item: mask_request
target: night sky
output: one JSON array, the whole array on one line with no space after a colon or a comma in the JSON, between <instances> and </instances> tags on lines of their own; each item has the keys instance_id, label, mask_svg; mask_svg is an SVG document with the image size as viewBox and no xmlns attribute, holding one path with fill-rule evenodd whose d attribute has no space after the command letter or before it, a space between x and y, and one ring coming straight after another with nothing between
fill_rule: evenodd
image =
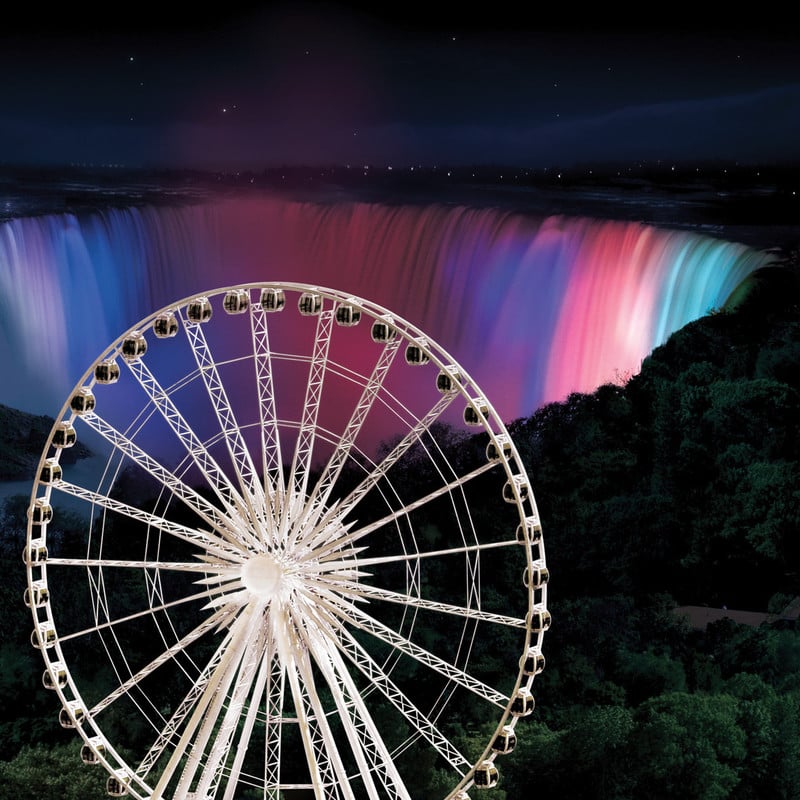
<instances>
[{"instance_id":1,"label":"night sky","mask_svg":"<svg viewBox=\"0 0 800 800\"><path fill-rule=\"evenodd\" d=\"M499 4L483 4L475 9L409 2L379 13L351 4L267 4L224 2L169 18L154 4L116 5L100 14L66 3L58 12L35 5L5 13L0 38L1 91L0 164L75 164L252 169L283 164L364 164L383 165L501 163L540 167L637 160L686 162L716 159L762 164L800 160L800 49L793 24L779 18L736 18L732 9L701 17L670 4L657 12L658 30L645 15L612 16L605 8L588 15L576 6L532 10L523 16Z\"/></svg>"}]
</instances>

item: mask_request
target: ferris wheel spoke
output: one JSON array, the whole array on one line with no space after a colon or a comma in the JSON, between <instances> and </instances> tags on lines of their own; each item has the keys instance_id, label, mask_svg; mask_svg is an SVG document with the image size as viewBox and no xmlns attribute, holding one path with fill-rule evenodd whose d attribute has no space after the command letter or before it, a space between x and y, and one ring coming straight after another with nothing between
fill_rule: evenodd
<instances>
[{"instance_id":1,"label":"ferris wheel spoke","mask_svg":"<svg viewBox=\"0 0 800 800\"><path fill-rule=\"evenodd\" d=\"M326 569L335 570L356 566L363 568L371 566L393 564L409 561L415 562L421 559L473 554L497 548L518 547L519 544L516 539L502 541L478 543L470 545L464 545L432 551L425 551L386 556L363 557L359 554L368 548L356 548L342 552L338 551L328 554L318 560ZM351 560L353 556L358 556L357 562ZM342 561L334 561L338 558L342 558Z\"/></svg>"},{"instance_id":2,"label":"ferris wheel spoke","mask_svg":"<svg viewBox=\"0 0 800 800\"><path fill-rule=\"evenodd\" d=\"M436 726L396 685L339 620L326 613L330 627L335 630L335 640L338 647L369 681L371 681L405 718L413 728L427 740L458 774L463 775L471 766L467 760L447 738L440 732Z\"/></svg>"},{"instance_id":3,"label":"ferris wheel spoke","mask_svg":"<svg viewBox=\"0 0 800 800\"><path fill-rule=\"evenodd\" d=\"M241 536L236 531L229 517L224 516L220 510L160 464L137 445L95 413L91 412L83 415L82 419L93 429L117 449L137 464L169 490L173 495L181 500L196 514L224 539L237 545L241 544Z\"/></svg>"},{"instance_id":4,"label":"ferris wheel spoke","mask_svg":"<svg viewBox=\"0 0 800 800\"><path fill-rule=\"evenodd\" d=\"M169 610L191 602L196 602L206 599L213 598L221 592L225 591L228 587L216 587L156 606L151 607L113 620L108 619L104 622L99 622L87 628L64 635L59 636L59 641L63 643L70 640L77 639L126 623L149 616L153 616L158 612ZM108 612L104 603L103 608Z\"/></svg>"},{"instance_id":5,"label":"ferris wheel spoke","mask_svg":"<svg viewBox=\"0 0 800 800\"><path fill-rule=\"evenodd\" d=\"M363 527L353 530L338 538L333 538L327 543L318 547L305 557L324 558L327 554L345 547L349 547L367 535L407 515L411 512L442 496L452 492L477 477L494 468L496 464L489 462L441 486L424 496Z\"/></svg>"},{"instance_id":6,"label":"ferris wheel spoke","mask_svg":"<svg viewBox=\"0 0 800 800\"><path fill-rule=\"evenodd\" d=\"M242 435L223 383L204 333L202 324L188 322L182 318L183 327L208 394L212 402L220 428L224 436L227 447L240 488L239 495L247 506L251 519L265 522L267 518L264 513L265 499L263 488Z\"/></svg>"},{"instance_id":7,"label":"ferris wheel spoke","mask_svg":"<svg viewBox=\"0 0 800 800\"><path fill-rule=\"evenodd\" d=\"M234 621L224 644L223 652L215 666L201 694L196 698L191 715L153 792L153 798L162 798L165 790L181 763L185 761L175 792L175 797L186 797L198 766L204 746L213 729L213 722L209 725L209 720L216 721L225 697L235 674L235 668L241 658L243 646L251 629L252 608L248 607Z\"/></svg>"},{"instance_id":8,"label":"ferris wheel spoke","mask_svg":"<svg viewBox=\"0 0 800 800\"><path fill-rule=\"evenodd\" d=\"M317 428L317 422L331 336L333 317L333 309L321 310L318 316L314 347L310 365L302 416L288 481L292 497L289 503L285 504L282 510L281 530L285 532L291 507L295 502L304 503Z\"/></svg>"},{"instance_id":9,"label":"ferris wheel spoke","mask_svg":"<svg viewBox=\"0 0 800 800\"><path fill-rule=\"evenodd\" d=\"M408 793L378 730L359 692L336 647L332 646L333 635L327 624L316 617L314 605L308 604L305 615L306 625L300 630L307 646L329 687L347 738L369 797L373 800L378 800L379 794L373 775L377 775L383 789L394 800L410 800Z\"/></svg>"},{"instance_id":10,"label":"ferris wheel spoke","mask_svg":"<svg viewBox=\"0 0 800 800\"><path fill-rule=\"evenodd\" d=\"M282 711L283 687L283 668L276 656L271 637L266 636L264 642L255 682L235 753L224 795L222 800L233 800L262 700L266 703L266 722L267 729L265 759L265 777L264 782L265 796L271 800L278 800L278 786L280 779L280 719ZM274 697L275 686L278 690L278 698ZM278 736L273 735L276 728Z\"/></svg>"},{"instance_id":11,"label":"ferris wheel spoke","mask_svg":"<svg viewBox=\"0 0 800 800\"><path fill-rule=\"evenodd\" d=\"M278 656L273 639L270 666L270 672L266 695L266 718L265 755L264 772L265 800L279 800L279 788L281 781L281 759L283 711L285 691L286 675L284 664Z\"/></svg>"},{"instance_id":12,"label":"ferris wheel spoke","mask_svg":"<svg viewBox=\"0 0 800 800\"><path fill-rule=\"evenodd\" d=\"M241 557L236 551L232 551L223 545L227 544L214 539L204 532L177 523L122 502L107 495L92 491L62 480L53 485L65 493L103 508L120 514L194 545L202 547L207 553L230 563L230 559Z\"/></svg>"},{"instance_id":13,"label":"ferris wheel spoke","mask_svg":"<svg viewBox=\"0 0 800 800\"><path fill-rule=\"evenodd\" d=\"M344 432L337 443L335 450L325 467L311 495L308 505L317 507L317 514L323 511L331 490L345 464L370 410L379 394L391 366L398 351L401 340L398 336L385 345L374 369L365 386Z\"/></svg>"},{"instance_id":14,"label":"ferris wheel spoke","mask_svg":"<svg viewBox=\"0 0 800 800\"><path fill-rule=\"evenodd\" d=\"M391 647L409 656L440 675L452 681L492 704L504 709L509 701L508 697L445 660L433 654L372 617L351 603L346 606L346 613L343 613L343 604L329 606L337 615L353 626L370 634Z\"/></svg>"},{"instance_id":15,"label":"ferris wheel spoke","mask_svg":"<svg viewBox=\"0 0 800 800\"><path fill-rule=\"evenodd\" d=\"M364 584L356 584L348 591L351 595L386 601L408 607L412 607L456 616L463 619L502 625L514 628L525 629L527 625L524 619L483 611L479 609L434 601L415 596L395 592Z\"/></svg>"},{"instance_id":16,"label":"ferris wheel spoke","mask_svg":"<svg viewBox=\"0 0 800 800\"><path fill-rule=\"evenodd\" d=\"M357 487L352 490L341 502L332 507L322 518L318 526L318 530L323 530L326 523L335 515L343 519L360 501L387 473L392 466L397 463L413 444L419 441L424 433L435 422L454 400L456 394L452 392L442 396L437 402L403 437L395 446L374 468ZM317 542L310 542L313 547Z\"/></svg>"},{"instance_id":17,"label":"ferris wheel spoke","mask_svg":"<svg viewBox=\"0 0 800 800\"><path fill-rule=\"evenodd\" d=\"M198 700L204 693L218 665L225 654L233 631L229 628L223 640L207 663L199 677L194 682L189 691L176 709L139 765L136 770L137 775L145 777L159 759L166 748L172 741L177 732L188 715L195 707Z\"/></svg>"},{"instance_id":18,"label":"ferris wheel spoke","mask_svg":"<svg viewBox=\"0 0 800 800\"><path fill-rule=\"evenodd\" d=\"M281 446L276 407L275 391L272 368L272 351L270 346L267 319L269 314L258 304L250 304L250 317L259 405L260 429L263 463L263 477L265 490L272 500L272 509L279 509L282 505L285 487L281 451Z\"/></svg>"},{"instance_id":19,"label":"ferris wheel spoke","mask_svg":"<svg viewBox=\"0 0 800 800\"><path fill-rule=\"evenodd\" d=\"M47 561L48 567L61 566L95 568L95 567L124 568L163 571L192 572L203 573L209 572L222 573L229 571L233 572L237 570L237 566L227 562L202 561L194 562L176 562L141 560L126 560L95 558L74 558L48 557Z\"/></svg>"},{"instance_id":20,"label":"ferris wheel spoke","mask_svg":"<svg viewBox=\"0 0 800 800\"><path fill-rule=\"evenodd\" d=\"M224 624L231 617L233 612L228 609L219 609L195 628L126 680L116 689L95 705L89 712L89 716L95 717L116 700L129 693L131 689L169 660L174 658L181 653L191 644L213 629Z\"/></svg>"},{"instance_id":21,"label":"ferris wheel spoke","mask_svg":"<svg viewBox=\"0 0 800 800\"><path fill-rule=\"evenodd\" d=\"M191 458L193 462L200 470L208 484L226 508L235 517L247 517L247 511L243 500L220 467L204 446L173 402L169 394L159 383L141 359L126 362L129 369ZM250 544L258 544L254 539Z\"/></svg>"},{"instance_id":22,"label":"ferris wheel spoke","mask_svg":"<svg viewBox=\"0 0 800 800\"><path fill-rule=\"evenodd\" d=\"M287 662L287 678L289 683L316 800L337 800L342 796L347 800L355 800L333 736L329 728L322 704L317 695L313 674L307 661L307 653L299 652L291 655Z\"/></svg>"},{"instance_id":23,"label":"ferris wheel spoke","mask_svg":"<svg viewBox=\"0 0 800 800\"><path fill-rule=\"evenodd\" d=\"M212 798L216 797L221 777L231 753L231 745L246 702L257 675L257 668L263 660L266 642L256 613L244 642L244 648L239 663L234 666L235 673L235 683L230 693L229 701L219 724L209 717L206 721L213 733L214 739L195 789L195 796L203 798ZM244 741L244 750L248 742Z\"/></svg>"}]
</instances>

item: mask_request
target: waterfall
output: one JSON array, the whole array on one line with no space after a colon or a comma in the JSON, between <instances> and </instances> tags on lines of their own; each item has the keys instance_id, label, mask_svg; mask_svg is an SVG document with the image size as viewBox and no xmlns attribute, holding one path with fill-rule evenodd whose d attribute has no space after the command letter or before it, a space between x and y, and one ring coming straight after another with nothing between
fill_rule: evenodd
<instances>
[{"instance_id":1,"label":"waterfall","mask_svg":"<svg viewBox=\"0 0 800 800\"><path fill-rule=\"evenodd\" d=\"M417 325L454 356L481 385L506 420L528 414L545 402L563 399L570 391L592 391L597 385L638 370L641 360L672 332L724 302L740 281L767 262L767 255L744 246L691 232L666 230L638 223L562 217L539 218L511 210L438 205L395 205L361 202L304 202L269 196L246 196L177 207L112 208L80 215L64 214L14 219L0 225L0 339L5 367L0 402L38 413L55 413L76 381L110 341L151 311L185 296L229 284L275 280L308 282L343 290L382 304Z\"/></svg>"}]
</instances>

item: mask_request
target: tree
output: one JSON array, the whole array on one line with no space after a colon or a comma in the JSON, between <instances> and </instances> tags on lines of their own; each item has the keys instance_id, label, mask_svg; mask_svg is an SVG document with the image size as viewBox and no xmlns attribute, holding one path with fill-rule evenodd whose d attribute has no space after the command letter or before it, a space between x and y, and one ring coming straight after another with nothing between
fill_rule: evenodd
<instances>
[{"instance_id":1,"label":"tree","mask_svg":"<svg viewBox=\"0 0 800 800\"><path fill-rule=\"evenodd\" d=\"M79 742L69 744L46 746L25 746L13 760L0 763L0 784L3 788L4 797L16 800L42 800L46 798L57 798L61 800L88 800L105 796L106 773L101 767L84 765L79 756Z\"/></svg>"},{"instance_id":2,"label":"tree","mask_svg":"<svg viewBox=\"0 0 800 800\"><path fill-rule=\"evenodd\" d=\"M635 715L635 728L631 736L633 761L638 767L635 796L657 799L682 797L691 800L725 800L738 783L747 753L744 732L737 722L737 699L729 695L711 695L674 692L651 699L640 706Z\"/></svg>"}]
</instances>

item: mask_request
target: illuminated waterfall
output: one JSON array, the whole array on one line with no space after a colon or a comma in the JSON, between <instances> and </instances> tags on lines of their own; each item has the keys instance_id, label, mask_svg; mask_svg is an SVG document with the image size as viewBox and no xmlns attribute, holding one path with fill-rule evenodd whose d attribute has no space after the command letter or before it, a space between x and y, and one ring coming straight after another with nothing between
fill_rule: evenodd
<instances>
[{"instance_id":1,"label":"illuminated waterfall","mask_svg":"<svg viewBox=\"0 0 800 800\"><path fill-rule=\"evenodd\" d=\"M430 334L472 374L507 420L528 414L544 402L563 399L570 391L589 391L619 375L638 371L641 360L673 331L724 302L739 281L768 261L766 255L743 246L688 232L669 231L634 223L563 217L537 218L513 211L432 205L420 206L345 202L328 204L250 197L179 207L112 209L94 213L15 219L0 225L0 334L6 378L0 391L0 402L40 413L55 413L78 378L107 344L148 312L187 295L228 284L261 280L303 281L348 291L389 307Z\"/></svg>"}]
</instances>

